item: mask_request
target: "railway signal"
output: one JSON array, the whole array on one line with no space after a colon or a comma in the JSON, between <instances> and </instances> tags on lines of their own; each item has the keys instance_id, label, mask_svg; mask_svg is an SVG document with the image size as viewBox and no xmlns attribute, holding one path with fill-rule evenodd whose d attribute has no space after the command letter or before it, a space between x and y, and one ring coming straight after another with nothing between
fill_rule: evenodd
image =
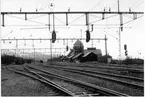
<instances>
[{"instance_id":1,"label":"railway signal","mask_svg":"<svg viewBox=\"0 0 145 97\"><path fill-rule=\"evenodd\" d=\"M125 56L128 56L128 51L126 49L125 54Z\"/></svg>"},{"instance_id":2,"label":"railway signal","mask_svg":"<svg viewBox=\"0 0 145 97\"><path fill-rule=\"evenodd\" d=\"M67 52L69 48L67 47L69 46L66 46L66 50Z\"/></svg>"},{"instance_id":3,"label":"railway signal","mask_svg":"<svg viewBox=\"0 0 145 97\"><path fill-rule=\"evenodd\" d=\"M53 30L52 35L52 42L53 44L56 40L56 31Z\"/></svg>"},{"instance_id":4,"label":"railway signal","mask_svg":"<svg viewBox=\"0 0 145 97\"><path fill-rule=\"evenodd\" d=\"M124 48L124 50L127 50L127 45L125 43Z\"/></svg>"},{"instance_id":5,"label":"railway signal","mask_svg":"<svg viewBox=\"0 0 145 97\"><path fill-rule=\"evenodd\" d=\"M89 42L90 40L90 31L88 29L86 32L86 42Z\"/></svg>"},{"instance_id":6,"label":"railway signal","mask_svg":"<svg viewBox=\"0 0 145 97\"><path fill-rule=\"evenodd\" d=\"M125 56L128 56L127 45L125 43L124 48L125 52Z\"/></svg>"}]
</instances>

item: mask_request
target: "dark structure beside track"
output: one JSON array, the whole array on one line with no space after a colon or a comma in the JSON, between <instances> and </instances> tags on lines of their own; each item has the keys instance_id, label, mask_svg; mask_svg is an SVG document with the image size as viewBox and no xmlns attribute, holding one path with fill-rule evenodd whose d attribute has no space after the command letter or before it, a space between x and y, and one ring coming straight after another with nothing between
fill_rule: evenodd
<instances>
[{"instance_id":1,"label":"dark structure beside track","mask_svg":"<svg viewBox=\"0 0 145 97\"><path fill-rule=\"evenodd\" d=\"M98 61L98 55L97 55L92 52L90 52L88 53L83 56L82 55L81 62L94 61Z\"/></svg>"}]
</instances>

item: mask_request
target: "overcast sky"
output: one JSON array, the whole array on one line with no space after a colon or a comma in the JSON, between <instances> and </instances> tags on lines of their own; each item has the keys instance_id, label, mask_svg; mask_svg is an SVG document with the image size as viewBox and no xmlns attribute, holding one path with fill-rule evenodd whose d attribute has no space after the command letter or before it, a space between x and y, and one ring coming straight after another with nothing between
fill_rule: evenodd
<instances>
[{"instance_id":1,"label":"overcast sky","mask_svg":"<svg viewBox=\"0 0 145 97\"><path fill-rule=\"evenodd\" d=\"M54 4L54 8L52 8L52 11L67 11L69 7L71 12L72 11L103 11L105 7L106 11L108 11L110 6L112 12L113 11L117 11L117 0L1 0L1 10L2 12L6 11L13 12L19 12L21 7L22 11L36 11L36 9L41 12L50 11L49 3L53 3ZM5 23L6 27L1 27L2 29L2 38L50 38L51 33L50 32L47 28L43 29L42 28L46 27L45 24L48 24L48 15L29 15L28 17L28 21L25 21L23 15L6 15L5 18ZM96 38L104 38L105 34L107 35L108 40L107 44L108 48L108 52L112 57L117 59L119 54L118 47L118 33L119 15L108 15L104 16L107 17L111 16L111 18L100 21L96 21L101 19L101 15L91 15L90 18L90 22L96 25L93 32L91 32L91 37ZM124 25L124 29L121 33L121 42L122 58L124 58L124 44L127 44L127 47L129 56L139 58L137 57L143 58L144 52L143 44L144 34L144 24L143 17L128 23ZM85 25L85 20L84 16L78 15L69 15L69 23L78 17L80 18L66 27L66 26L56 27L57 34L57 38L66 38L75 37L80 38L81 36L85 38L85 30L86 32L87 28ZM142 0L120 0L120 11L129 11L129 7L130 7L132 11L144 11L144 1ZM101 49L103 54L105 54L105 46L104 41L99 41L95 40L97 41L93 41L93 47L96 47L97 49ZM61 15L56 15L55 22L56 25L64 25L65 23L65 16ZM35 47L38 48L42 47L43 48L49 48L49 41L42 41L40 44L40 41L35 41ZM32 41L26 41L26 46L24 46L25 41L20 41L19 44L19 48L31 48L32 46ZM59 47L65 48L67 44L66 42L64 45L63 41L57 41L55 42L57 43L53 44L53 48L61 48ZM15 41L10 44L6 42L6 44L2 43L2 48L15 48ZM125 23L131 20L133 20L133 15L123 15L123 22ZM85 47L85 48L90 47L92 47L92 42L87 43L84 41L82 41ZM75 41L68 41L68 45L71 49ZM73 25L78 25L76 24L81 24L85 26L70 26ZM33 28L35 29L26 29L28 28ZM41 29L36 29L36 28L40 28L41 26ZM81 28L82 30L82 35L81 32ZM137 15L140 16L142 15ZM52 15L51 18L52 20Z\"/></svg>"}]
</instances>

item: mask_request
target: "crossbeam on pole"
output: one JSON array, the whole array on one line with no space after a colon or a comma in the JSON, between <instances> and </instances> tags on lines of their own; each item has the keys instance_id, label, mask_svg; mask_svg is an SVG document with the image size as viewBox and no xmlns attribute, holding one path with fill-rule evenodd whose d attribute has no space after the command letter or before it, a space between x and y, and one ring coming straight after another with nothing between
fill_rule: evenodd
<instances>
[{"instance_id":1,"label":"crossbeam on pole","mask_svg":"<svg viewBox=\"0 0 145 97\"><path fill-rule=\"evenodd\" d=\"M1 14L144 14L144 12L131 12L125 11L121 12L115 11L110 12L108 11L109 12L104 11L106 12L102 11L90 11L92 12L84 11L70 11L72 12L62 11L63 12L59 11L61 12L1 12Z\"/></svg>"},{"instance_id":2,"label":"crossbeam on pole","mask_svg":"<svg viewBox=\"0 0 145 97\"><path fill-rule=\"evenodd\" d=\"M18 48L17 50L33 50L34 48ZM51 48L49 48L35 48L35 51L36 50L40 50L45 49L43 50L49 49ZM65 49L67 48L52 48L53 49L58 50ZM3 50L15 50L17 49L15 48L13 49L0 49Z\"/></svg>"},{"instance_id":3,"label":"crossbeam on pole","mask_svg":"<svg viewBox=\"0 0 145 97\"><path fill-rule=\"evenodd\" d=\"M18 38L20 39L1 39L1 41L5 41L9 40L10 41L23 40L52 40L49 38L42 38L44 39L36 38L35 39L29 38L24 38L26 39L22 38ZM86 40L86 38L59 38L55 40L79 40L77 39L82 40ZM91 40L105 40L105 38L91 38Z\"/></svg>"}]
</instances>

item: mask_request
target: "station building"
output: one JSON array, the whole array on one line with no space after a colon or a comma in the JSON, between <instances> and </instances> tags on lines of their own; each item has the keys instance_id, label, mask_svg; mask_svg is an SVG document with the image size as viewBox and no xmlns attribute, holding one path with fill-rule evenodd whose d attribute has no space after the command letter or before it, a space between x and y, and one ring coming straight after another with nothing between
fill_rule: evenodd
<instances>
[{"instance_id":1,"label":"station building","mask_svg":"<svg viewBox=\"0 0 145 97\"><path fill-rule=\"evenodd\" d=\"M78 40L74 43L73 48L73 50L72 48L66 57L68 61L72 62L76 61L74 62L81 62L94 61L98 61L98 57L102 56L102 54L101 49L91 48L84 49L84 47L83 43L79 40Z\"/></svg>"}]
</instances>

